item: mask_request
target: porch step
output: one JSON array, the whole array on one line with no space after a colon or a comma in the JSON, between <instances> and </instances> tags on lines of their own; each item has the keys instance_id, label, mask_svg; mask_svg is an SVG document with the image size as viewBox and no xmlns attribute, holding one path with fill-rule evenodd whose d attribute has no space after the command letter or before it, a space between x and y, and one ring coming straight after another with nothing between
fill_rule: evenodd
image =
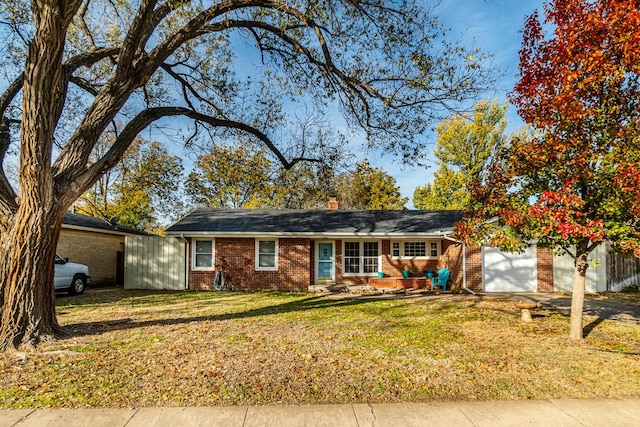
<instances>
[{"instance_id":1,"label":"porch step","mask_svg":"<svg viewBox=\"0 0 640 427\"><path fill-rule=\"evenodd\" d=\"M332 283L334 284L322 284L310 285L308 288L308 292L313 293L331 293L340 292L344 291L347 285L342 284L338 284Z\"/></svg>"}]
</instances>

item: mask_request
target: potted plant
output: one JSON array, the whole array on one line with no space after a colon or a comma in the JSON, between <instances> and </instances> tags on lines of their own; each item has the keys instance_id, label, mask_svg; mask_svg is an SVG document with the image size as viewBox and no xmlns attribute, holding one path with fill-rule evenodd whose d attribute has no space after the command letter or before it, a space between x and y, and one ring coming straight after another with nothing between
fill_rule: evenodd
<instances>
[{"instance_id":1,"label":"potted plant","mask_svg":"<svg viewBox=\"0 0 640 427\"><path fill-rule=\"evenodd\" d=\"M425 273L425 277L431 279L433 278L435 273L434 272L433 270L425 270L424 273Z\"/></svg>"},{"instance_id":2,"label":"potted plant","mask_svg":"<svg viewBox=\"0 0 640 427\"><path fill-rule=\"evenodd\" d=\"M403 269L402 271L402 275L405 279L410 277L410 270L406 269Z\"/></svg>"},{"instance_id":3,"label":"potted plant","mask_svg":"<svg viewBox=\"0 0 640 427\"><path fill-rule=\"evenodd\" d=\"M384 278L385 276L384 272L378 272L378 278Z\"/></svg>"}]
</instances>

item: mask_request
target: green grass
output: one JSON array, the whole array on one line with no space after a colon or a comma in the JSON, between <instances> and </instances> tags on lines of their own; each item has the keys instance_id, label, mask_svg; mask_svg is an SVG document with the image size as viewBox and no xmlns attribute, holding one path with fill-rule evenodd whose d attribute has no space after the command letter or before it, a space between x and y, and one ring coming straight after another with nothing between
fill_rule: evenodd
<instances>
[{"instance_id":1,"label":"green grass","mask_svg":"<svg viewBox=\"0 0 640 427\"><path fill-rule=\"evenodd\" d=\"M523 324L512 302L481 299L468 295L389 300L356 298L332 299L306 294L276 293L150 292L121 290L57 298L58 319L70 336L42 346L23 361L10 354L0 355L0 407L193 406L267 404L281 404L565 398L640 396L640 327L606 320L598 323L581 345L568 342L568 316L543 310L530 324ZM586 317L585 326L596 319Z\"/></svg>"}]
</instances>

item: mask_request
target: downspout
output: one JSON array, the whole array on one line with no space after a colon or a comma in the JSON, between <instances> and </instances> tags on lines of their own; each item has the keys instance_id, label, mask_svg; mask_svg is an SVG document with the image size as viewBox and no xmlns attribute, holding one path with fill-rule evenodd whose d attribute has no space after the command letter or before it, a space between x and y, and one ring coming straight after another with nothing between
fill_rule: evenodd
<instances>
[{"instance_id":1,"label":"downspout","mask_svg":"<svg viewBox=\"0 0 640 427\"><path fill-rule=\"evenodd\" d=\"M181 235L177 238L182 240L185 244L185 254L184 252L185 260L185 290L189 290L189 264L188 259L189 245L187 240L184 236L184 234L179 234Z\"/></svg>"},{"instance_id":2,"label":"downspout","mask_svg":"<svg viewBox=\"0 0 640 427\"><path fill-rule=\"evenodd\" d=\"M467 281L466 258L466 244L459 240L453 238L445 234L444 233L443 238L447 240L462 244L462 258L463 280L463 290L473 295L477 294L472 290L467 287Z\"/></svg>"}]
</instances>

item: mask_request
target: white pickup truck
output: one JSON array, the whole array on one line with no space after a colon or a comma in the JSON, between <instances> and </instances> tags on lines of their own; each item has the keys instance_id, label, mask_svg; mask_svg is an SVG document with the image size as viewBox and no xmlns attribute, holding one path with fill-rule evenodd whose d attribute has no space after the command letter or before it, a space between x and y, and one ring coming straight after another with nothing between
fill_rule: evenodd
<instances>
[{"instance_id":1,"label":"white pickup truck","mask_svg":"<svg viewBox=\"0 0 640 427\"><path fill-rule=\"evenodd\" d=\"M89 274L89 270L86 265L69 262L67 258L63 258L56 254L55 259L55 269L54 286L56 290L64 290L73 295L81 294L84 292L86 285L90 284L91 278Z\"/></svg>"}]
</instances>

